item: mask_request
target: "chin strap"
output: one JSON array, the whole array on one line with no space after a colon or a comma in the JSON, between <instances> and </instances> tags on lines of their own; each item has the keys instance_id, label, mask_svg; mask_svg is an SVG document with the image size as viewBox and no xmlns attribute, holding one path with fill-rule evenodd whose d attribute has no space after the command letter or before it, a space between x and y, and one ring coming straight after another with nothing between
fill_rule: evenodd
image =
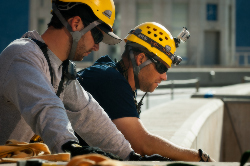
<instances>
[{"instance_id":1,"label":"chin strap","mask_svg":"<svg viewBox=\"0 0 250 166\"><path fill-rule=\"evenodd\" d=\"M116 69L124 76L127 81L128 79L128 73L126 68L125 70L125 66L123 60L120 60L120 61L116 63ZM138 104L136 99L137 93L137 91L135 91L137 90L133 91L133 96L134 102L136 106L136 110L137 110L139 117L141 112L141 106L143 105L142 101L143 103L143 98L146 96L147 92L144 94L139 103Z\"/></svg>"},{"instance_id":2,"label":"chin strap","mask_svg":"<svg viewBox=\"0 0 250 166\"><path fill-rule=\"evenodd\" d=\"M87 33L87 32L95 27L100 24L104 22L100 20L101 19L94 21L87 26L83 29L80 31L73 31L71 27L65 19L57 8L55 4L56 3L52 3L52 8L54 12L61 22L70 33L73 39L73 40L70 53L68 58L69 60L73 60L73 59L75 55L76 50L78 42L85 33Z\"/></svg>"},{"instance_id":3,"label":"chin strap","mask_svg":"<svg viewBox=\"0 0 250 166\"><path fill-rule=\"evenodd\" d=\"M140 89L139 81L138 76L141 69L147 65L151 63L152 63L152 61L148 59L148 60L142 63L141 65L137 66L134 54L132 49L131 48L130 46L129 48L129 53L130 57L133 67L134 77L135 85L136 89Z\"/></svg>"}]
</instances>

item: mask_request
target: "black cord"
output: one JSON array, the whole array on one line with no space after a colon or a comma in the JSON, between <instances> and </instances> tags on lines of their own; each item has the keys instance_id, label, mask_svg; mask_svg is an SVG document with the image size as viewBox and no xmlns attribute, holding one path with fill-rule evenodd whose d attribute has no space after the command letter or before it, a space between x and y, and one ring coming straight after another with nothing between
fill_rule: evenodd
<instances>
[{"instance_id":1,"label":"black cord","mask_svg":"<svg viewBox=\"0 0 250 166\"><path fill-rule=\"evenodd\" d=\"M147 92L143 95L143 96L138 104L136 103L138 102L135 102L138 114L140 115L141 111L141 106L143 105L142 101L143 103L143 98L146 96ZM136 100L136 99L135 98L135 100Z\"/></svg>"}]
</instances>

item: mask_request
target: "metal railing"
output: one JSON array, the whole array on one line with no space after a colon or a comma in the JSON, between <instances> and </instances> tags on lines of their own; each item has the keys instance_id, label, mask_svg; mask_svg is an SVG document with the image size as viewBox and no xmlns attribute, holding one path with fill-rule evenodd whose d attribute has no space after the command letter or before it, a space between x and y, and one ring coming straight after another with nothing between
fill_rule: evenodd
<instances>
[{"instance_id":1,"label":"metal railing","mask_svg":"<svg viewBox=\"0 0 250 166\"><path fill-rule=\"evenodd\" d=\"M175 80L165 81L160 84L159 87L169 85L171 85L171 98L173 101L174 97L174 89L175 85L179 85L190 84L195 84L196 90L196 92L199 92L199 80L197 77L196 79L182 80Z\"/></svg>"},{"instance_id":2,"label":"metal railing","mask_svg":"<svg viewBox=\"0 0 250 166\"><path fill-rule=\"evenodd\" d=\"M170 95L171 93L171 100L175 99L174 98L174 93L175 85L182 85L191 84L195 84L196 92L199 92L199 89L200 83L198 78L194 79L184 80L175 80L165 81L160 84L157 88L166 87L166 86L170 86L171 90ZM154 93L147 93L146 97L145 95L146 101L146 109L150 108L149 107L149 96L162 95L166 95L166 94L168 95L169 93L156 93L152 92ZM184 87L183 85L182 87Z\"/></svg>"}]
</instances>

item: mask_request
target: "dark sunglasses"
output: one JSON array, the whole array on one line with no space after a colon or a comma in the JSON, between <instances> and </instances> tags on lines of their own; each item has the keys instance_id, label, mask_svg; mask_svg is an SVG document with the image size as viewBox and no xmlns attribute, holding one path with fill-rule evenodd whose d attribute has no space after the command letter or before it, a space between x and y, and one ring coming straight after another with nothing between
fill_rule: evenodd
<instances>
[{"instance_id":1,"label":"dark sunglasses","mask_svg":"<svg viewBox=\"0 0 250 166\"><path fill-rule=\"evenodd\" d=\"M168 71L168 69L164 64L150 56L151 55L147 55L147 56L155 65L155 67L158 73L162 74Z\"/></svg>"},{"instance_id":2,"label":"dark sunglasses","mask_svg":"<svg viewBox=\"0 0 250 166\"><path fill-rule=\"evenodd\" d=\"M95 44L96 44L100 43L103 39L104 36L103 35L101 31L96 27L92 29L91 28L91 33L93 37Z\"/></svg>"}]
</instances>

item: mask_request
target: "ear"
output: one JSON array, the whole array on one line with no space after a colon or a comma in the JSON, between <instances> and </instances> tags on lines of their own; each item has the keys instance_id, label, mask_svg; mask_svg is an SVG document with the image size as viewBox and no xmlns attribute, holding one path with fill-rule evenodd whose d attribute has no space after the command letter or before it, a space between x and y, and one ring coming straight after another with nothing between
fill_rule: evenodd
<instances>
[{"instance_id":1,"label":"ear","mask_svg":"<svg viewBox=\"0 0 250 166\"><path fill-rule=\"evenodd\" d=\"M143 53L138 54L135 58L136 60L136 64L139 66L140 65L147 60L146 55Z\"/></svg>"},{"instance_id":2,"label":"ear","mask_svg":"<svg viewBox=\"0 0 250 166\"><path fill-rule=\"evenodd\" d=\"M68 20L69 25L71 26L73 31L79 31L83 29L84 27L83 23L80 17L79 16L75 16L69 19Z\"/></svg>"}]
</instances>

